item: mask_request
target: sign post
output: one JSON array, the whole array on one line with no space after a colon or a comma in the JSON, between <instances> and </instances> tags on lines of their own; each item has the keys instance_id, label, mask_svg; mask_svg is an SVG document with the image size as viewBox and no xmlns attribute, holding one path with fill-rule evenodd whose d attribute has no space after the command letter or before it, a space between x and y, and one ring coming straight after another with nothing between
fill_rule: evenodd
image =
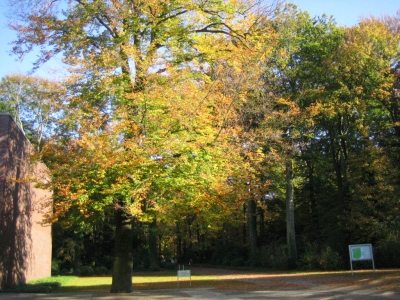
<instances>
[{"instance_id":1,"label":"sign post","mask_svg":"<svg viewBox=\"0 0 400 300\"><path fill-rule=\"evenodd\" d=\"M371 244L360 244L356 245L349 245L350 262L351 266L352 276L353 274L353 264L352 266L353 261L371 260L374 272L375 272L375 268L373 255L372 246Z\"/></svg>"}]
</instances>

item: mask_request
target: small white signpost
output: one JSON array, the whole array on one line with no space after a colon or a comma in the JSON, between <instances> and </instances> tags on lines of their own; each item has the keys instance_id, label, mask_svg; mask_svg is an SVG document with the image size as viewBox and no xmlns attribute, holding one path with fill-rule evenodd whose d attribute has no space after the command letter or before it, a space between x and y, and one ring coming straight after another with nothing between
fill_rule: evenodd
<instances>
[{"instance_id":1,"label":"small white signpost","mask_svg":"<svg viewBox=\"0 0 400 300\"><path fill-rule=\"evenodd\" d=\"M375 268L373 255L372 246L371 244L360 244L356 245L349 245L350 262L351 266L352 276L353 274L353 261L371 260L374 272L375 272Z\"/></svg>"},{"instance_id":2,"label":"small white signpost","mask_svg":"<svg viewBox=\"0 0 400 300\"><path fill-rule=\"evenodd\" d=\"M178 289L179 287L179 280L180 278L189 277L190 281L190 288L191 286L191 271L189 270L178 270L177 273Z\"/></svg>"}]
</instances>

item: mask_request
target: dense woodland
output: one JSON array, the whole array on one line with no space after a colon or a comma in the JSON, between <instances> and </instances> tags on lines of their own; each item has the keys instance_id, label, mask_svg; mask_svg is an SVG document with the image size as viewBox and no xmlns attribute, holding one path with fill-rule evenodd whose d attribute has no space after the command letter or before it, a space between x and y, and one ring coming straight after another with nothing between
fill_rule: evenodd
<instances>
[{"instance_id":1,"label":"dense woodland","mask_svg":"<svg viewBox=\"0 0 400 300\"><path fill-rule=\"evenodd\" d=\"M40 50L34 69L54 57L61 58L68 75L59 80L14 74L2 78L0 85L0 109L13 115L37 150L36 159L44 160L53 180L44 187L54 190L54 211L45 222L53 222L53 269L55 273L113 274L112 292L131 291L133 270L153 270L176 267L170 262L221 265L234 267L253 266L275 269L349 269L348 244L373 243L376 267L400 267L400 78L400 11L389 16L363 18L354 27L339 27L332 16L313 17L289 3L265 1L219 0L53 0L12 0L16 18L8 24L19 34L12 51L20 57L33 49Z\"/></svg>"}]
</instances>

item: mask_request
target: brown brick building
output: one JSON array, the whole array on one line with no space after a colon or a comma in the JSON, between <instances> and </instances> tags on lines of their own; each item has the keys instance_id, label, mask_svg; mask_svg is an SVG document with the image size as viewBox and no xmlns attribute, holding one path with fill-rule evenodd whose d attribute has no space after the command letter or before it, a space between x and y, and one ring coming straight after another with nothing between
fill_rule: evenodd
<instances>
[{"instance_id":1,"label":"brown brick building","mask_svg":"<svg viewBox=\"0 0 400 300\"><path fill-rule=\"evenodd\" d=\"M49 180L45 167L42 163L30 164L30 158L33 148L9 114L0 114L0 289L26 282L33 279L46 277L51 275L51 225L42 223L44 214L51 210L52 196L51 192L37 188L34 178L38 178L42 181Z\"/></svg>"}]
</instances>

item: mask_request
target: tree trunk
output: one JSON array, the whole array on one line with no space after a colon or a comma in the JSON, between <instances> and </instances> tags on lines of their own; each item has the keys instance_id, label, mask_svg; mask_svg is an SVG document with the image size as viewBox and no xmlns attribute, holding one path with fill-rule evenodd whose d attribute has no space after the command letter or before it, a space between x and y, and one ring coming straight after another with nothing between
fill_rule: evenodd
<instances>
[{"instance_id":1,"label":"tree trunk","mask_svg":"<svg viewBox=\"0 0 400 300\"><path fill-rule=\"evenodd\" d=\"M242 226L242 233L243 237L242 241L243 245L245 245L247 241L247 226L248 225L244 224ZM246 206L244 203L243 208L244 215L246 218Z\"/></svg>"},{"instance_id":2,"label":"tree trunk","mask_svg":"<svg viewBox=\"0 0 400 300\"><path fill-rule=\"evenodd\" d=\"M258 210L258 215L260 216L259 221L259 226L258 237L258 241L259 245L263 245L265 241L265 218L264 209L261 207L259 207Z\"/></svg>"},{"instance_id":3,"label":"tree trunk","mask_svg":"<svg viewBox=\"0 0 400 300\"><path fill-rule=\"evenodd\" d=\"M249 249L250 261L252 265L256 263L255 262L257 255L257 240L256 219L256 205L255 201L252 199L247 201L247 221L249 237Z\"/></svg>"},{"instance_id":4,"label":"tree trunk","mask_svg":"<svg viewBox=\"0 0 400 300\"><path fill-rule=\"evenodd\" d=\"M294 213L294 200L293 181L293 177L292 162L289 158L286 163L286 228L287 236L288 258L288 264L289 268L295 268L297 259L296 238L295 234Z\"/></svg>"},{"instance_id":5,"label":"tree trunk","mask_svg":"<svg viewBox=\"0 0 400 300\"><path fill-rule=\"evenodd\" d=\"M132 220L128 217L124 211L119 209L116 212L115 246L114 263L112 279L112 283L110 293L130 293L133 291L132 282L133 255L132 242Z\"/></svg>"},{"instance_id":6,"label":"tree trunk","mask_svg":"<svg viewBox=\"0 0 400 300\"><path fill-rule=\"evenodd\" d=\"M309 160L306 160L306 165L308 170L308 174L309 184L308 189L309 193L308 194L309 200L311 220L309 220L311 224L310 226L312 229L312 233L315 239L319 238L320 232L318 213L317 207L316 194L315 190L316 190L315 184L314 173L314 167L313 163L311 159L307 159Z\"/></svg>"},{"instance_id":7,"label":"tree trunk","mask_svg":"<svg viewBox=\"0 0 400 300\"><path fill-rule=\"evenodd\" d=\"M158 268L158 261L157 242L157 222L155 217L154 220L150 223L149 228L149 246L150 264L151 268Z\"/></svg>"},{"instance_id":8,"label":"tree trunk","mask_svg":"<svg viewBox=\"0 0 400 300\"><path fill-rule=\"evenodd\" d=\"M180 228L180 224L177 223L176 226L176 236L177 240L176 247L176 257L174 257L176 264L182 257L182 237Z\"/></svg>"},{"instance_id":9,"label":"tree trunk","mask_svg":"<svg viewBox=\"0 0 400 300\"><path fill-rule=\"evenodd\" d=\"M74 273L78 275L80 274L82 264L81 257L81 253L84 248L83 241L83 235L80 231L79 233L74 234L74 242L75 240L74 249L74 255L73 259L74 267Z\"/></svg>"}]
</instances>

